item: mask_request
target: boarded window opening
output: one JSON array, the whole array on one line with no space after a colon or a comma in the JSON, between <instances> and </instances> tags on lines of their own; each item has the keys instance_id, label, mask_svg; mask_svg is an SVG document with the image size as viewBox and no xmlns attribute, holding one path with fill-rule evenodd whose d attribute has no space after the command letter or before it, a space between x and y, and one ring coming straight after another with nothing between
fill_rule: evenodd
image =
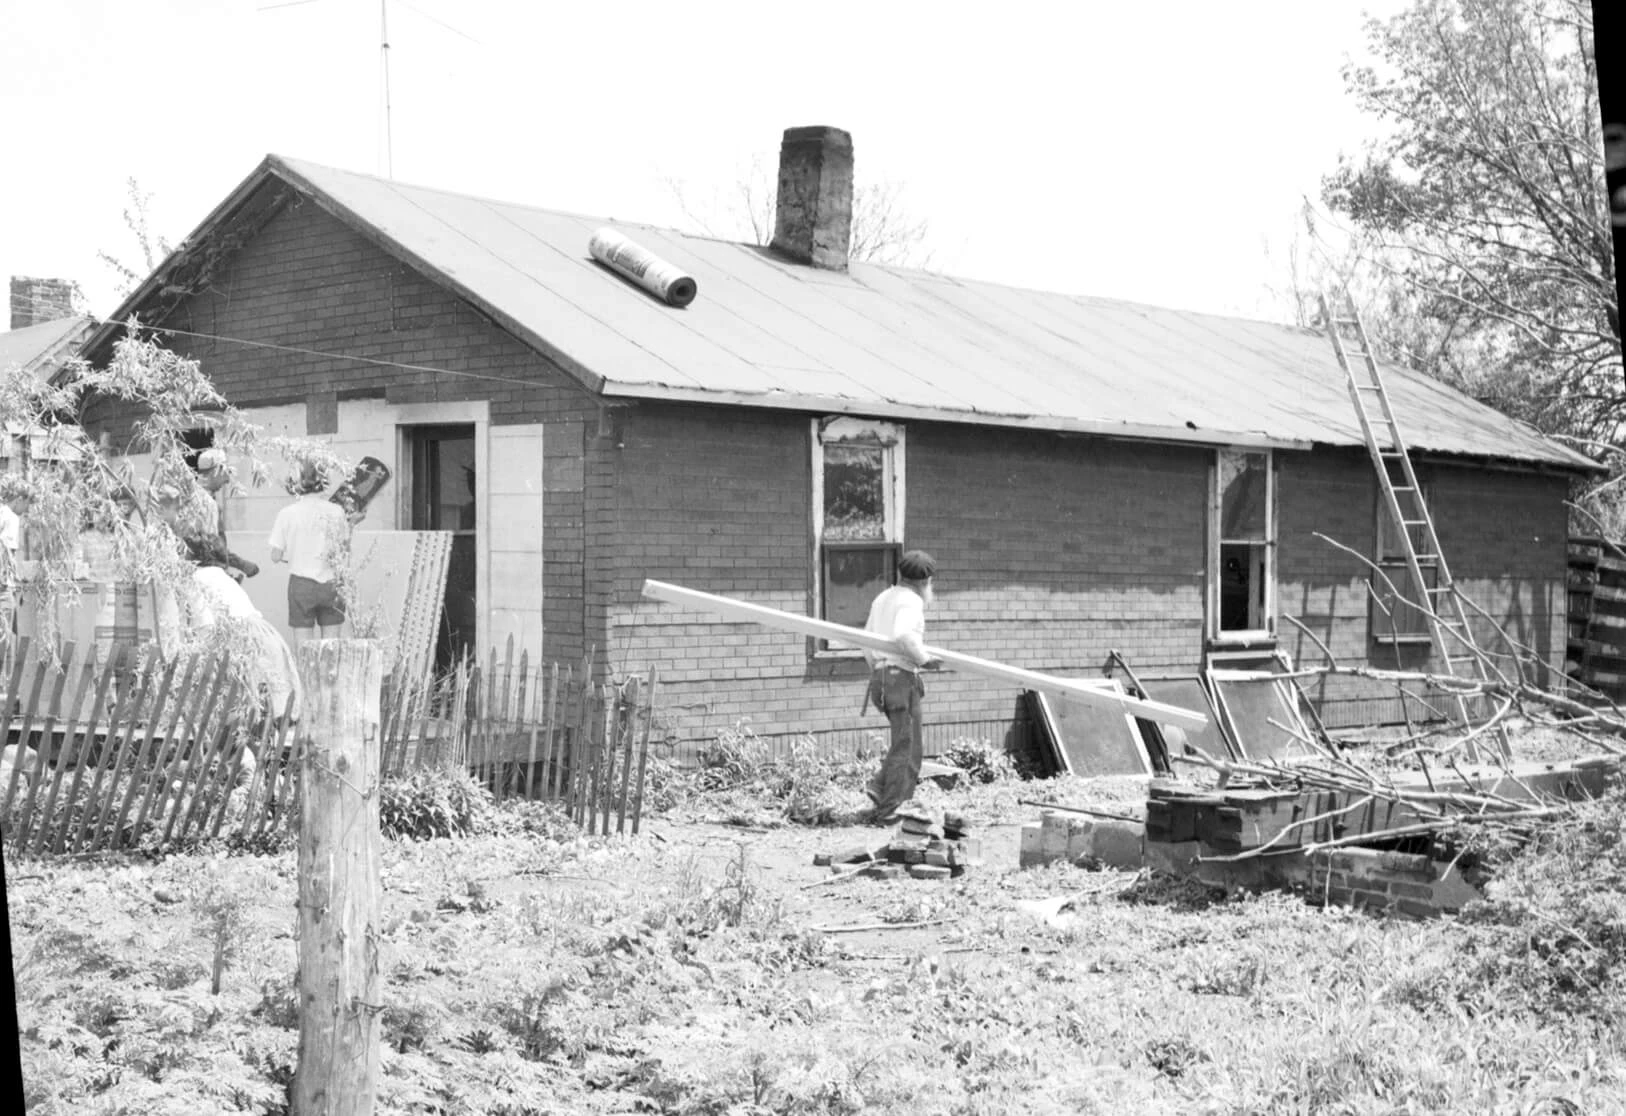
<instances>
[{"instance_id":1,"label":"boarded window opening","mask_svg":"<svg viewBox=\"0 0 1626 1116\"><path fill-rule=\"evenodd\" d=\"M903 513L903 433L899 426L840 417L813 425L814 538L816 562L814 614L823 619L854 627L863 627L875 596L895 582L897 563L902 547ZM817 651L853 652L819 640Z\"/></svg>"}]
</instances>

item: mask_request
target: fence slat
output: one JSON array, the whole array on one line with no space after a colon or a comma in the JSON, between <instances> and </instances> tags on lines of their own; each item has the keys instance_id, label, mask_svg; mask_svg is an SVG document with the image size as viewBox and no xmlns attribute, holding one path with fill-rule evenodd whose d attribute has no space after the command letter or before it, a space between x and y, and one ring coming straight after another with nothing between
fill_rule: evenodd
<instances>
[{"instance_id":1,"label":"fence slat","mask_svg":"<svg viewBox=\"0 0 1626 1116\"><path fill-rule=\"evenodd\" d=\"M52 745L58 710L61 706L63 691L67 684L72 653L72 645L68 645L68 656L58 664L48 665L45 660L36 659L36 668L43 673L49 672L54 678L46 713L40 733L40 743L35 752L33 774L14 836L14 848L26 849L34 812L34 804L39 798ZM59 764L54 767L57 776L52 791L60 780L61 768ZM26 741L26 736L19 739Z\"/></svg>"},{"instance_id":2,"label":"fence slat","mask_svg":"<svg viewBox=\"0 0 1626 1116\"><path fill-rule=\"evenodd\" d=\"M183 840L200 802L208 799L214 785L210 775L224 750L229 746L230 727L242 687L228 656L221 661L206 703L197 716L190 737L190 758L181 780L183 797L177 801L177 816L171 816L170 826L180 825L175 831L175 840Z\"/></svg>"},{"instance_id":3,"label":"fence slat","mask_svg":"<svg viewBox=\"0 0 1626 1116\"><path fill-rule=\"evenodd\" d=\"M98 808L102 801L102 788L104 779L112 768L112 778L106 792L111 799L117 792L117 767L122 759L119 728L121 718L127 722L131 721L123 707L128 699L123 703L116 701L106 707L107 723L93 781L87 795L87 803L80 825L65 850L72 855L78 853L94 819L105 813L105 804ZM124 643L114 643L110 650L97 700L99 706L104 703L104 695L113 695L111 682L122 670L132 650ZM100 716L93 713L93 723Z\"/></svg>"},{"instance_id":4,"label":"fence slat","mask_svg":"<svg viewBox=\"0 0 1626 1116\"><path fill-rule=\"evenodd\" d=\"M164 826L159 842L160 847L168 845L174 835L175 825L189 797L188 790L204 746L204 722L218 696L219 689L229 670L229 664L223 660L217 663L208 664L196 687L197 696L190 705L189 713L179 726L174 759L160 799L160 807L152 821L155 829L162 819Z\"/></svg>"},{"instance_id":5,"label":"fence slat","mask_svg":"<svg viewBox=\"0 0 1626 1116\"><path fill-rule=\"evenodd\" d=\"M527 696L535 689L528 686L529 674L529 664L528 649L521 652L518 667L518 685L514 703L513 730L516 735L522 735L529 731L529 761L522 766L518 759L511 765L511 785L523 785L523 797L527 799L532 797L530 789L533 776L536 750L535 718L527 708Z\"/></svg>"},{"instance_id":6,"label":"fence slat","mask_svg":"<svg viewBox=\"0 0 1626 1116\"><path fill-rule=\"evenodd\" d=\"M271 785L271 795L256 831L256 837L283 824L288 817L298 818L299 768L304 754L299 742L302 734L292 731L286 720L279 730L275 750L281 767Z\"/></svg>"},{"instance_id":7,"label":"fence slat","mask_svg":"<svg viewBox=\"0 0 1626 1116\"><path fill-rule=\"evenodd\" d=\"M236 676L229 676L229 661L221 666L221 675L227 676L224 693L201 718L197 741L193 744L195 765L183 777L183 787L191 786L191 796L174 839L184 842L195 821L200 820L199 807L204 806L201 818L205 819L212 810L216 791L220 786L226 757L237 735L232 729L237 720L233 715L247 696L246 688Z\"/></svg>"},{"instance_id":8,"label":"fence slat","mask_svg":"<svg viewBox=\"0 0 1626 1116\"><path fill-rule=\"evenodd\" d=\"M148 670L143 680L142 696L133 713L145 720L145 732L141 734L141 740L133 750L130 780L118 814L112 819L112 828L106 838L107 847L118 847L126 819L139 789L147 778L147 766L151 761L150 752L160 713L167 698L178 664L177 660L163 660L154 645L149 654ZM145 702L153 671L161 672L158 690L149 707ZM101 827L109 820L104 817L98 824L96 845L101 843Z\"/></svg>"},{"instance_id":9,"label":"fence slat","mask_svg":"<svg viewBox=\"0 0 1626 1116\"><path fill-rule=\"evenodd\" d=\"M561 724L567 704L572 670L568 665L564 666L563 690L560 689L560 664L556 662L551 665L550 687L546 712L545 729L548 758L545 762L546 793L549 800L557 800L561 793L561 773L563 765L564 731Z\"/></svg>"},{"instance_id":10,"label":"fence slat","mask_svg":"<svg viewBox=\"0 0 1626 1116\"><path fill-rule=\"evenodd\" d=\"M495 647L488 651L488 665L480 710L483 733L483 746L484 780L491 793L496 794L496 769L495 748L499 727L500 711L498 707L499 686L497 653Z\"/></svg>"},{"instance_id":11,"label":"fence slat","mask_svg":"<svg viewBox=\"0 0 1626 1116\"><path fill-rule=\"evenodd\" d=\"M637 714L642 694L641 680L635 675L627 682L630 694L622 706L627 710L625 725L618 727L619 736L626 741L621 770L621 783L617 797L617 816L616 831L618 835L624 833L637 722Z\"/></svg>"},{"instance_id":12,"label":"fence slat","mask_svg":"<svg viewBox=\"0 0 1626 1116\"><path fill-rule=\"evenodd\" d=\"M28 738L29 718L33 702L24 703L21 696L23 674L30 642L28 637L23 636L0 642L9 653L11 667L5 693L4 719L9 731L13 715L13 705L18 707L21 733L18 739L16 756L4 794L0 798L0 819L4 819L6 831L10 830L10 815L16 787L21 777L23 750Z\"/></svg>"},{"instance_id":13,"label":"fence slat","mask_svg":"<svg viewBox=\"0 0 1626 1116\"><path fill-rule=\"evenodd\" d=\"M189 656L181 684L172 702L172 711L166 728L149 757L151 765L147 770L147 787L129 835L132 844L138 841L146 826L155 795L166 799L170 773L179 759L179 749L175 746L176 728L188 699L194 692L193 679L200 656ZM174 751L167 766L165 762L166 754ZM155 710L154 721L162 713Z\"/></svg>"},{"instance_id":14,"label":"fence slat","mask_svg":"<svg viewBox=\"0 0 1626 1116\"><path fill-rule=\"evenodd\" d=\"M275 726L275 737L264 751L258 772L263 790L263 802L257 804L251 799L246 805L243 829L239 832L247 839L258 840L265 831L267 824L274 825L279 807L278 790L290 776L295 764L287 753L291 721L286 714Z\"/></svg>"},{"instance_id":15,"label":"fence slat","mask_svg":"<svg viewBox=\"0 0 1626 1116\"><path fill-rule=\"evenodd\" d=\"M654 705L657 683L656 667L650 666L648 694L645 702L646 714L640 749L637 780L637 795L634 805L631 832L634 836L638 835L644 794L645 779L649 742L654 720Z\"/></svg>"},{"instance_id":16,"label":"fence slat","mask_svg":"<svg viewBox=\"0 0 1626 1116\"><path fill-rule=\"evenodd\" d=\"M36 844L36 852L65 851L73 826L72 821L76 807L82 806L78 797L91 747L92 737L107 691L108 672L104 669L93 700L93 706L81 730L78 712L84 709L84 700L97 676L95 650L93 644L80 663L80 683L72 704L75 716L69 720L63 735L63 750L58 757L59 766L71 760L73 770L57 831L48 834L49 822L55 811L55 796L48 800L44 812L46 824L41 826Z\"/></svg>"},{"instance_id":17,"label":"fence slat","mask_svg":"<svg viewBox=\"0 0 1626 1116\"><path fill-rule=\"evenodd\" d=\"M613 682L605 684L603 698L605 704L604 727L604 782L600 802L602 814L602 834L608 836L615 781L615 761L618 740L617 723L619 712L619 688Z\"/></svg>"},{"instance_id":18,"label":"fence slat","mask_svg":"<svg viewBox=\"0 0 1626 1116\"><path fill-rule=\"evenodd\" d=\"M577 799L578 807L576 818L578 824L584 823L592 759L592 738L594 730L594 686L592 657L590 653L582 661L580 703L572 745L572 763L581 769L577 787Z\"/></svg>"}]
</instances>

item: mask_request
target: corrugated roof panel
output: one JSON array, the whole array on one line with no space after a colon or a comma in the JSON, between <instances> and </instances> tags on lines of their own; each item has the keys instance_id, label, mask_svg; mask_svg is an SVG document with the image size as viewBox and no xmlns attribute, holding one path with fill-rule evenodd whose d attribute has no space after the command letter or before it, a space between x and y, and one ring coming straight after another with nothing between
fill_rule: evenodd
<instances>
[{"instance_id":1,"label":"corrugated roof panel","mask_svg":"<svg viewBox=\"0 0 1626 1116\"><path fill-rule=\"evenodd\" d=\"M845 274L791 264L768 251L668 230L449 194L273 157L360 227L393 242L433 273L450 280L538 345L564 353L616 395L688 398L818 408L825 402L849 411L975 421L978 414L1064 429L1129 429L1139 434L1361 445L1360 432L1342 373L1324 336L1294 327L1177 311L1093 297L1039 292L894 268L856 264ZM1398 368L1385 372L1404 431L1419 449L1587 467L1585 458L1437 383ZM700 296L683 311L667 307L606 272L588 258L587 239L598 224L615 226L696 277Z\"/></svg>"}]
</instances>

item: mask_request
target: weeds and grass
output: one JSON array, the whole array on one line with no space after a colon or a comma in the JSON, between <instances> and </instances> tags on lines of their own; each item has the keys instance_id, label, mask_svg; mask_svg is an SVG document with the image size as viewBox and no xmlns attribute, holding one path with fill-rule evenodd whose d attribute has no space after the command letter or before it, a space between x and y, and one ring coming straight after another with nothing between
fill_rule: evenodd
<instances>
[{"instance_id":1,"label":"weeds and grass","mask_svg":"<svg viewBox=\"0 0 1626 1116\"><path fill-rule=\"evenodd\" d=\"M875 772L881 755L862 751L852 757L834 757L821 753L811 736L795 740L777 752L742 721L698 753L694 767L680 769L666 760L653 765L648 792L650 804L666 814L707 816L737 824L771 827L784 824L822 826L853 824L867 814L871 806L863 786ZM955 798L976 815L978 802L1004 802L1004 814L1013 811L1027 774L1001 749L982 741L958 740L938 759L962 769L968 786L955 787ZM943 797L932 779L923 780L918 795L925 800Z\"/></svg>"},{"instance_id":2,"label":"weeds and grass","mask_svg":"<svg viewBox=\"0 0 1626 1116\"><path fill-rule=\"evenodd\" d=\"M552 806L492 804L482 788L450 782L394 792L399 829L421 839L386 842L379 953L383 975L381 1114L621 1111L700 1114L1287 1112L1620 1113L1626 1093L1626 795L1587 804L1533 847L1477 850L1489 895L1460 919L1418 923L1312 906L1280 893L1235 899L1169 876L1090 873L1062 863L1013 874L994 869L950 883L862 880L839 885L888 929L865 941L806 929L831 920L796 885L767 871L769 849L798 847L804 835L778 832L707 845L668 822L666 843L582 837ZM298 1029L293 856L184 855L158 860L7 864L20 1035L30 1112L286 1112ZM743 733L690 778L683 802L777 817L830 818L863 778L809 754L771 760ZM1006 774L953 791L921 790L985 821L1031 817L1019 797L1078 802L1129 799L1140 787L1066 780L1028 785ZM1016 911L1014 900L1073 895L1072 919L1056 926ZM902 925L952 917L929 931Z\"/></svg>"},{"instance_id":3,"label":"weeds and grass","mask_svg":"<svg viewBox=\"0 0 1626 1116\"><path fill-rule=\"evenodd\" d=\"M380 828L386 838L419 840L440 837L474 836L492 832L498 824L495 801L487 788L463 767L427 766L384 778L379 788Z\"/></svg>"}]
</instances>

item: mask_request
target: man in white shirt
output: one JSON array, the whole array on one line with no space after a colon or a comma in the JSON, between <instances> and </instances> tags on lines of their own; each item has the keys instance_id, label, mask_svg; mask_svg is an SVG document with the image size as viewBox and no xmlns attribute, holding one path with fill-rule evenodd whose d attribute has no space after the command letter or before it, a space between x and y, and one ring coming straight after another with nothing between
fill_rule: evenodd
<instances>
[{"instance_id":1,"label":"man in white shirt","mask_svg":"<svg viewBox=\"0 0 1626 1116\"><path fill-rule=\"evenodd\" d=\"M290 487L298 498L278 512L268 541L273 562L287 562L290 572L287 594L290 627L296 648L312 638L338 638L347 615L339 591L337 566L352 524L340 506L325 497L326 473L315 463L304 464Z\"/></svg>"},{"instance_id":2,"label":"man in white shirt","mask_svg":"<svg viewBox=\"0 0 1626 1116\"><path fill-rule=\"evenodd\" d=\"M922 710L920 701L926 691L919 671L934 665L925 648L925 609L934 599L935 560L924 551L910 550L898 562L899 583L878 595L871 605L865 630L897 640L901 655L864 650L872 671L867 699L890 720L891 745L878 774L869 784L868 792L874 803L873 821L886 825L898 807L914 796L923 760Z\"/></svg>"}]
</instances>

